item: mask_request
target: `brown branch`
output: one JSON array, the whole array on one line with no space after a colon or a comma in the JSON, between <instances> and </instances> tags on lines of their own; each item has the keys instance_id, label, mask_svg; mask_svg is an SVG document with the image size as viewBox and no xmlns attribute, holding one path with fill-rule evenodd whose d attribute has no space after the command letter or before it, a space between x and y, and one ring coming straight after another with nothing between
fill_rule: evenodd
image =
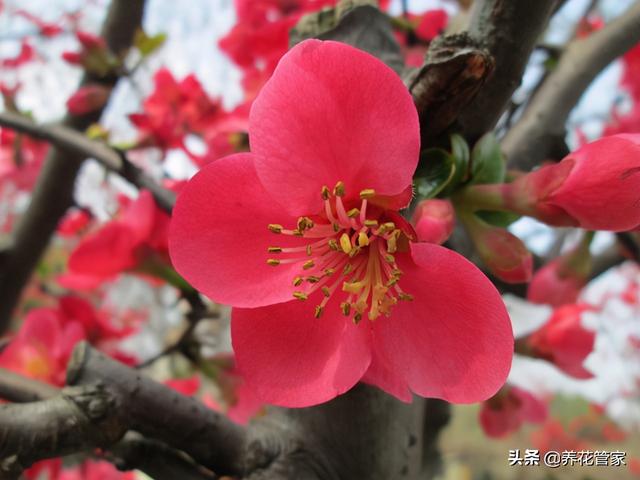
<instances>
[{"instance_id":1,"label":"brown branch","mask_svg":"<svg viewBox=\"0 0 640 480\"><path fill-rule=\"evenodd\" d=\"M103 143L90 139L81 133L75 130L60 124L39 125L22 115L11 112L0 112L0 126L7 127L35 138L46 141L59 149L72 155L95 159L105 167L123 178L135 186L149 190L153 195L158 205L169 213L175 202L175 194L159 185L141 169L129 161L124 154Z\"/></svg>"},{"instance_id":2,"label":"brown branch","mask_svg":"<svg viewBox=\"0 0 640 480\"><path fill-rule=\"evenodd\" d=\"M243 458L246 442L244 429L236 425L221 414L215 412L193 398L186 397L171 389L150 379L91 348L87 343L82 342L76 347L68 369L67 384L77 386L104 385L118 400L121 412L125 413L125 423L129 429L139 432L147 438L159 440L174 448L185 452L202 465L220 474L237 475L243 471Z\"/></svg>"},{"instance_id":3,"label":"brown branch","mask_svg":"<svg viewBox=\"0 0 640 480\"><path fill-rule=\"evenodd\" d=\"M625 13L598 31L585 38L573 40L567 47L558 64L531 101L520 120L508 133L502 143L502 148L512 166L525 170L529 170L549 156L558 139L565 139L565 123L570 113L594 78L612 61L640 41L640 2L635 2Z\"/></svg>"},{"instance_id":4,"label":"brown branch","mask_svg":"<svg viewBox=\"0 0 640 480\"><path fill-rule=\"evenodd\" d=\"M488 51L495 61L495 73L486 83L475 99L464 109L459 119L464 134L472 143L484 133L493 129L515 90L519 85L530 55L533 50L540 35L546 26L556 4L556 0L478 0L474 3L469 26L469 35Z\"/></svg>"},{"instance_id":5,"label":"brown branch","mask_svg":"<svg viewBox=\"0 0 640 480\"><path fill-rule=\"evenodd\" d=\"M29 207L20 220L13 234L12 243L4 254L0 276L0 334L7 330L14 310L24 286L27 282L56 230L59 221L73 203L73 194L76 178L85 156L54 148L48 154L35 186ZM102 31L102 35L111 51L122 57L132 44L134 35L141 23L145 0L112 0ZM81 116L67 115L63 121L63 126L82 131L100 119L102 108L95 111ZM118 80L113 74L102 78L85 73L80 85L91 83L99 83L112 88Z\"/></svg>"},{"instance_id":6,"label":"brown branch","mask_svg":"<svg viewBox=\"0 0 640 480\"><path fill-rule=\"evenodd\" d=\"M0 368L0 398L8 401L21 403L42 400L53 397L58 394L59 390L51 385L32 379L24 377L4 368Z\"/></svg>"}]
</instances>

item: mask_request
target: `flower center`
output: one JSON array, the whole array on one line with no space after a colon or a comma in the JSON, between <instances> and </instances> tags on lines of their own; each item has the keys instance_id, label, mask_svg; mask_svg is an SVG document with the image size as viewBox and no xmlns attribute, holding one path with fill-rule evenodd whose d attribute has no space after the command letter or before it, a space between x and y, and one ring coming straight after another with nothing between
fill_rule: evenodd
<instances>
[{"instance_id":1,"label":"flower center","mask_svg":"<svg viewBox=\"0 0 640 480\"><path fill-rule=\"evenodd\" d=\"M382 314L388 316L399 300L409 301L414 298L402 290L398 283L402 275L394 255L402 243L410 237L392 221L385 221L385 212L368 203L375 195L373 188L360 191L360 207L348 208L343 200L345 193L344 183L338 182L333 190L323 187L321 193L324 204L324 212L313 218L300 216L295 229L285 229L282 225L271 224L267 227L274 233L300 237L308 241L304 245L290 248L269 247L268 252L279 256L266 259L268 264L274 266L292 263L301 263L301 270L292 280L294 286L300 288L292 293L295 298L303 301L319 289L325 297L315 308L315 317L319 319L333 294L346 296L340 304L341 310L346 317L352 316L354 323L358 323L365 314L372 322Z\"/></svg>"}]
</instances>

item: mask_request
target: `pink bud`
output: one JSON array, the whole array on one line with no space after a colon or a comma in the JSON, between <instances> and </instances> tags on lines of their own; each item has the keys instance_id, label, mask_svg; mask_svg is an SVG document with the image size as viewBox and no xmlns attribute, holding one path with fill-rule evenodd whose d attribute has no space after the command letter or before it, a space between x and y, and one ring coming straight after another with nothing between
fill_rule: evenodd
<instances>
[{"instance_id":1,"label":"pink bud","mask_svg":"<svg viewBox=\"0 0 640 480\"><path fill-rule=\"evenodd\" d=\"M574 305L566 305L555 310L549 321L539 330L532 334L528 342L535 356L549 360L566 373L577 378L591 378L593 375L583 367L584 360L593 349L595 338L595 333L584 328L581 322L582 314L594 309L586 305L576 304Z\"/></svg>"},{"instance_id":2,"label":"pink bud","mask_svg":"<svg viewBox=\"0 0 640 480\"><path fill-rule=\"evenodd\" d=\"M62 59L66 61L68 63L74 65L78 65L82 64L83 55L81 53L77 52L66 51L62 53Z\"/></svg>"},{"instance_id":3,"label":"pink bud","mask_svg":"<svg viewBox=\"0 0 640 480\"><path fill-rule=\"evenodd\" d=\"M640 134L620 134L603 138L583 146L563 159L560 163L543 167L536 171L522 177L506 187L508 202L521 212L532 215L552 225L573 225L592 230L626 231L637 227L640 223Z\"/></svg>"},{"instance_id":4,"label":"pink bud","mask_svg":"<svg viewBox=\"0 0 640 480\"><path fill-rule=\"evenodd\" d=\"M575 302L580 292L586 283L586 279L579 276L572 272L563 272L560 259L555 259L543 267L534 274L528 289L527 295L527 299L534 303L548 304L554 306L559 306Z\"/></svg>"},{"instance_id":5,"label":"pink bud","mask_svg":"<svg viewBox=\"0 0 640 480\"><path fill-rule=\"evenodd\" d=\"M70 113L74 115L83 115L101 108L106 102L109 96L110 89L100 85L88 85L78 89L67 101L66 105Z\"/></svg>"},{"instance_id":6,"label":"pink bud","mask_svg":"<svg viewBox=\"0 0 640 480\"><path fill-rule=\"evenodd\" d=\"M453 230L455 222L455 215L454 208L449 200L431 199L420 202L416 208L413 217L413 222L419 241L441 244L445 242L449 237Z\"/></svg>"},{"instance_id":7,"label":"pink bud","mask_svg":"<svg viewBox=\"0 0 640 480\"><path fill-rule=\"evenodd\" d=\"M106 43L104 39L100 37L84 31L77 31L76 36L78 40L84 49L88 50L101 49L107 49Z\"/></svg>"},{"instance_id":8,"label":"pink bud","mask_svg":"<svg viewBox=\"0 0 640 480\"><path fill-rule=\"evenodd\" d=\"M532 275L533 263L532 255L520 239L506 230L496 227L486 226L471 232L478 251L483 261L493 274L503 281L509 283L524 283L529 281Z\"/></svg>"}]
</instances>

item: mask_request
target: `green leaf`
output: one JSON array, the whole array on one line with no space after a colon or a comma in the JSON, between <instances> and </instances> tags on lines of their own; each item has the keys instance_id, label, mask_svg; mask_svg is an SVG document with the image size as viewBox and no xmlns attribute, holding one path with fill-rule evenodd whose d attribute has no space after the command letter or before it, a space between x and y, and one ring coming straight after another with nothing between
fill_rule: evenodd
<instances>
[{"instance_id":1,"label":"green leaf","mask_svg":"<svg viewBox=\"0 0 640 480\"><path fill-rule=\"evenodd\" d=\"M451 182L456 173L457 168L455 159L450 153L442 149L436 148L431 148L423 151L421 155L421 165L416 174L415 185L418 196L426 199L435 197Z\"/></svg>"},{"instance_id":2,"label":"green leaf","mask_svg":"<svg viewBox=\"0 0 640 480\"><path fill-rule=\"evenodd\" d=\"M163 45L166 40L167 36L165 33L161 33L151 36L148 35L141 29L136 32L134 40L134 46L139 50L140 54L144 57L148 56L153 53Z\"/></svg>"},{"instance_id":3,"label":"green leaf","mask_svg":"<svg viewBox=\"0 0 640 480\"><path fill-rule=\"evenodd\" d=\"M499 227L505 228L521 218L521 216L517 214L512 212L494 211L480 211L475 213L477 216L487 223Z\"/></svg>"},{"instance_id":4,"label":"green leaf","mask_svg":"<svg viewBox=\"0 0 640 480\"><path fill-rule=\"evenodd\" d=\"M482 137L474 146L471 154L472 176L470 184L478 184L503 183L506 172L505 160L502 154L498 140L491 131Z\"/></svg>"}]
</instances>

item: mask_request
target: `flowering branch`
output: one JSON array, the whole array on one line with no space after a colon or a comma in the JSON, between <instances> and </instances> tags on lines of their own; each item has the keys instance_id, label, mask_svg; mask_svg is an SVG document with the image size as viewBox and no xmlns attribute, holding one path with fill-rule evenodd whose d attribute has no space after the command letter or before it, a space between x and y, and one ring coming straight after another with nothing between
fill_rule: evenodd
<instances>
[{"instance_id":1,"label":"flowering branch","mask_svg":"<svg viewBox=\"0 0 640 480\"><path fill-rule=\"evenodd\" d=\"M593 79L612 61L640 41L640 2L635 2L626 12L600 30L593 33L587 37L574 40L567 47L558 64L531 101L520 120L508 133L502 143L502 148L512 166L526 170L530 169L549 156L557 139L565 137L565 123L569 114Z\"/></svg>"},{"instance_id":2,"label":"flowering branch","mask_svg":"<svg viewBox=\"0 0 640 480\"><path fill-rule=\"evenodd\" d=\"M27 117L11 112L0 112L0 126L7 127L38 139L46 141L63 151L86 158L92 158L96 160L109 170L118 174L123 178L139 188L149 190L153 195L158 205L169 213L175 201L175 193L162 187L150 177L141 169L129 161L124 154L103 143L90 139L78 131L60 124L38 125Z\"/></svg>"},{"instance_id":3,"label":"flowering branch","mask_svg":"<svg viewBox=\"0 0 640 480\"><path fill-rule=\"evenodd\" d=\"M3 264L0 273L0 333L6 330L23 288L46 248L60 220L69 207L73 205L73 194L76 178L85 156L59 149L54 147L48 154L33 192L30 204L14 231L11 244L2 257ZM117 55L124 55L132 44L135 33L140 26L145 3L144 0L112 0L102 31L102 34L110 51ZM94 111L80 116L67 115L63 121L64 126L79 131L83 131L100 118L103 108L99 108ZM113 87L119 78L114 74L98 77L86 72L80 85L99 83L106 87Z\"/></svg>"},{"instance_id":4,"label":"flowering branch","mask_svg":"<svg viewBox=\"0 0 640 480\"><path fill-rule=\"evenodd\" d=\"M50 385L30 378L24 377L4 368L0 368L0 398L13 402L21 403L42 400L53 397L58 393L58 389Z\"/></svg>"}]
</instances>

